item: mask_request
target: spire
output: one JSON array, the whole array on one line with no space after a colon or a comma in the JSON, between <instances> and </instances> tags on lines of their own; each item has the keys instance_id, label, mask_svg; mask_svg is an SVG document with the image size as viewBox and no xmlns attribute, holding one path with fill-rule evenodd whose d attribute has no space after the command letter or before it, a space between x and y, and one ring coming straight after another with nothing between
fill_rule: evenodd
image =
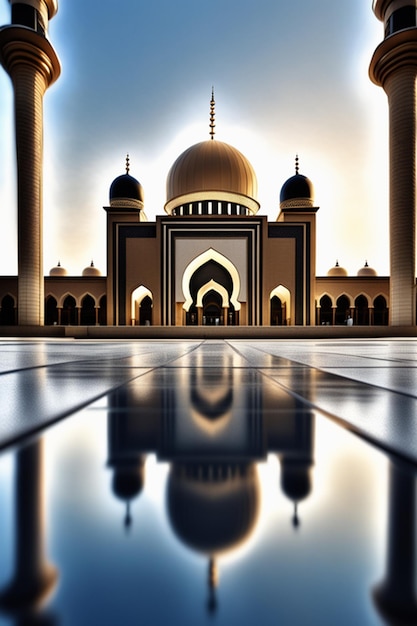
<instances>
[{"instance_id":1,"label":"spire","mask_svg":"<svg viewBox=\"0 0 417 626\"><path fill-rule=\"evenodd\" d=\"M295 172L297 176L299 173L299 159L298 154L296 154L295 161Z\"/></svg>"},{"instance_id":2,"label":"spire","mask_svg":"<svg viewBox=\"0 0 417 626\"><path fill-rule=\"evenodd\" d=\"M210 134L212 141L214 138L215 130L214 132L215 125L215 110L214 89L214 85L212 88L212 92L210 104L210 125L209 123L210 129Z\"/></svg>"},{"instance_id":3,"label":"spire","mask_svg":"<svg viewBox=\"0 0 417 626\"><path fill-rule=\"evenodd\" d=\"M209 560L208 571L208 576L209 596L207 606L208 612L212 614L216 612L218 604L217 602L216 589L218 585L219 579L217 564L215 557L211 556Z\"/></svg>"},{"instance_id":4,"label":"spire","mask_svg":"<svg viewBox=\"0 0 417 626\"><path fill-rule=\"evenodd\" d=\"M129 154L127 154L126 157L126 174L129 174L130 168L130 161Z\"/></svg>"}]
</instances>

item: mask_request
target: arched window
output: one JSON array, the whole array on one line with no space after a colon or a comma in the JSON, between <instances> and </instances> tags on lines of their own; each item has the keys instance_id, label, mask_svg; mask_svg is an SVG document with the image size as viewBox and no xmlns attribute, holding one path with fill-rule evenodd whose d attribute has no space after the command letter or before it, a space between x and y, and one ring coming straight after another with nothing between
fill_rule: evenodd
<instances>
[{"instance_id":1,"label":"arched window","mask_svg":"<svg viewBox=\"0 0 417 626\"><path fill-rule=\"evenodd\" d=\"M336 304L336 312L335 321L336 325L340 325L345 323L347 319L348 315L350 315L350 302L347 296L343 295L337 299Z\"/></svg>"},{"instance_id":2,"label":"arched window","mask_svg":"<svg viewBox=\"0 0 417 626\"><path fill-rule=\"evenodd\" d=\"M81 304L81 308L80 321L81 325L96 325L96 316L95 301L91 295L87 294L82 300Z\"/></svg>"},{"instance_id":3,"label":"arched window","mask_svg":"<svg viewBox=\"0 0 417 626\"><path fill-rule=\"evenodd\" d=\"M324 294L320 300L320 318L319 323L323 325L333 325L333 315L332 302L330 297Z\"/></svg>"},{"instance_id":4,"label":"arched window","mask_svg":"<svg viewBox=\"0 0 417 626\"><path fill-rule=\"evenodd\" d=\"M58 319L57 300L53 296L49 295L46 299L45 306L45 325L52 325L58 323Z\"/></svg>"},{"instance_id":5,"label":"arched window","mask_svg":"<svg viewBox=\"0 0 417 626\"><path fill-rule=\"evenodd\" d=\"M355 316L355 324L360 325L369 325L369 314L368 299L363 295L359 295L355 300L355 307L356 311Z\"/></svg>"},{"instance_id":6,"label":"arched window","mask_svg":"<svg viewBox=\"0 0 417 626\"><path fill-rule=\"evenodd\" d=\"M65 299L63 303L61 322L64 325L76 325L78 324L76 304L75 297L68 295Z\"/></svg>"},{"instance_id":7,"label":"arched window","mask_svg":"<svg viewBox=\"0 0 417 626\"><path fill-rule=\"evenodd\" d=\"M381 294L374 299L374 325L388 325L388 313L387 302L385 298Z\"/></svg>"},{"instance_id":8,"label":"arched window","mask_svg":"<svg viewBox=\"0 0 417 626\"><path fill-rule=\"evenodd\" d=\"M105 326L107 323L107 298L104 294L100 299L99 304L98 321L99 325Z\"/></svg>"},{"instance_id":9,"label":"arched window","mask_svg":"<svg viewBox=\"0 0 417 626\"><path fill-rule=\"evenodd\" d=\"M11 295L7 295L2 298L1 302L0 319L0 325L16 325L16 316L14 299Z\"/></svg>"}]
</instances>

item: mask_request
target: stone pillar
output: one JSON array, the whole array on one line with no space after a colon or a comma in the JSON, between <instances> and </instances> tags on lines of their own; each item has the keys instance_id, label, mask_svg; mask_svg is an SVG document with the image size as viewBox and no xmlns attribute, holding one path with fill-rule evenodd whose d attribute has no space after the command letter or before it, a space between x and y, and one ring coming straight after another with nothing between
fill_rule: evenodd
<instances>
[{"instance_id":1,"label":"stone pillar","mask_svg":"<svg viewBox=\"0 0 417 626\"><path fill-rule=\"evenodd\" d=\"M40 32L25 25L15 24L0 29L0 62L11 77L14 91L15 124L17 159L18 240L18 324L23 325L44 325L44 289L42 236L43 226L42 216L43 156L43 96L48 86L58 78L60 71L60 65L55 52L46 36ZM52 16L56 8L52 0L43 2L46 15ZM22 4L30 5L35 15L39 14L31 4L22 0Z\"/></svg>"}]
</instances>

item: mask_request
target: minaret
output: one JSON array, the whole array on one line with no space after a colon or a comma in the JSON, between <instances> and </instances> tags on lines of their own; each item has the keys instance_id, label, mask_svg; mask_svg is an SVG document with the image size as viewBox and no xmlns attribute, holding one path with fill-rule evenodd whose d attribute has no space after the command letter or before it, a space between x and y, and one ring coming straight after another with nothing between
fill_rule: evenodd
<instances>
[{"instance_id":1,"label":"minaret","mask_svg":"<svg viewBox=\"0 0 417 626\"><path fill-rule=\"evenodd\" d=\"M48 22L57 12L57 0L9 0L11 4L12 24L0 28L0 62L11 77L14 90L15 124L17 159L18 237L18 324L23 325L44 325L44 286L42 236L43 224L42 216L43 128L43 96L46 90L60 75L60 63L47 35Z\"/></svg>"},{"instance_id":2,"label":"minaret","mask_svg":"<svg viewBox=\"0 0 417 626\"><path fill-rule=\"evenodd\" d=\"M369 74L372 81L383 88L388 97L389 112L390 224L390 325L416 325L415 257L416 165L416 89L417 67L417 29L416 24L417 0L374 0L373 9L377 18L385 23L385 39L375 50L370 66Z\"/></svg>"}]
</instances>

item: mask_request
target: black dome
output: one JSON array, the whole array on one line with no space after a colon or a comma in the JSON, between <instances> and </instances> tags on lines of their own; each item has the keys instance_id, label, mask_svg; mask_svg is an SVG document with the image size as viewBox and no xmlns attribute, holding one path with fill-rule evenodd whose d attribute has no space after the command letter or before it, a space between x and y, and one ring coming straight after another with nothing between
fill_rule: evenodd
<instances>
[{"instance_id":1,"label":"black dome","mask_svg":"<svg viewBox=\"0 0 417 626\"><path fill-rule=\"evenodd\" d=\"M286 181L282 187L280 195L280 203L296 199L307 199L313 202L314 194L314 187L311 181L304 175L297 173Z\"/></svg>"},{"instance_id":2,"label":"black dome","mask_svg":"<svg viewBox=\"0 0 417 626\"><path fill-rule=\"evenodd\" d=\"M128 174L124 174L117 177L111 184L109 193L110 201L120 199L128 199L135 200L143 204L144 200L144 194L142 186L136 179Z\"/></svg>"}]
</instances>

